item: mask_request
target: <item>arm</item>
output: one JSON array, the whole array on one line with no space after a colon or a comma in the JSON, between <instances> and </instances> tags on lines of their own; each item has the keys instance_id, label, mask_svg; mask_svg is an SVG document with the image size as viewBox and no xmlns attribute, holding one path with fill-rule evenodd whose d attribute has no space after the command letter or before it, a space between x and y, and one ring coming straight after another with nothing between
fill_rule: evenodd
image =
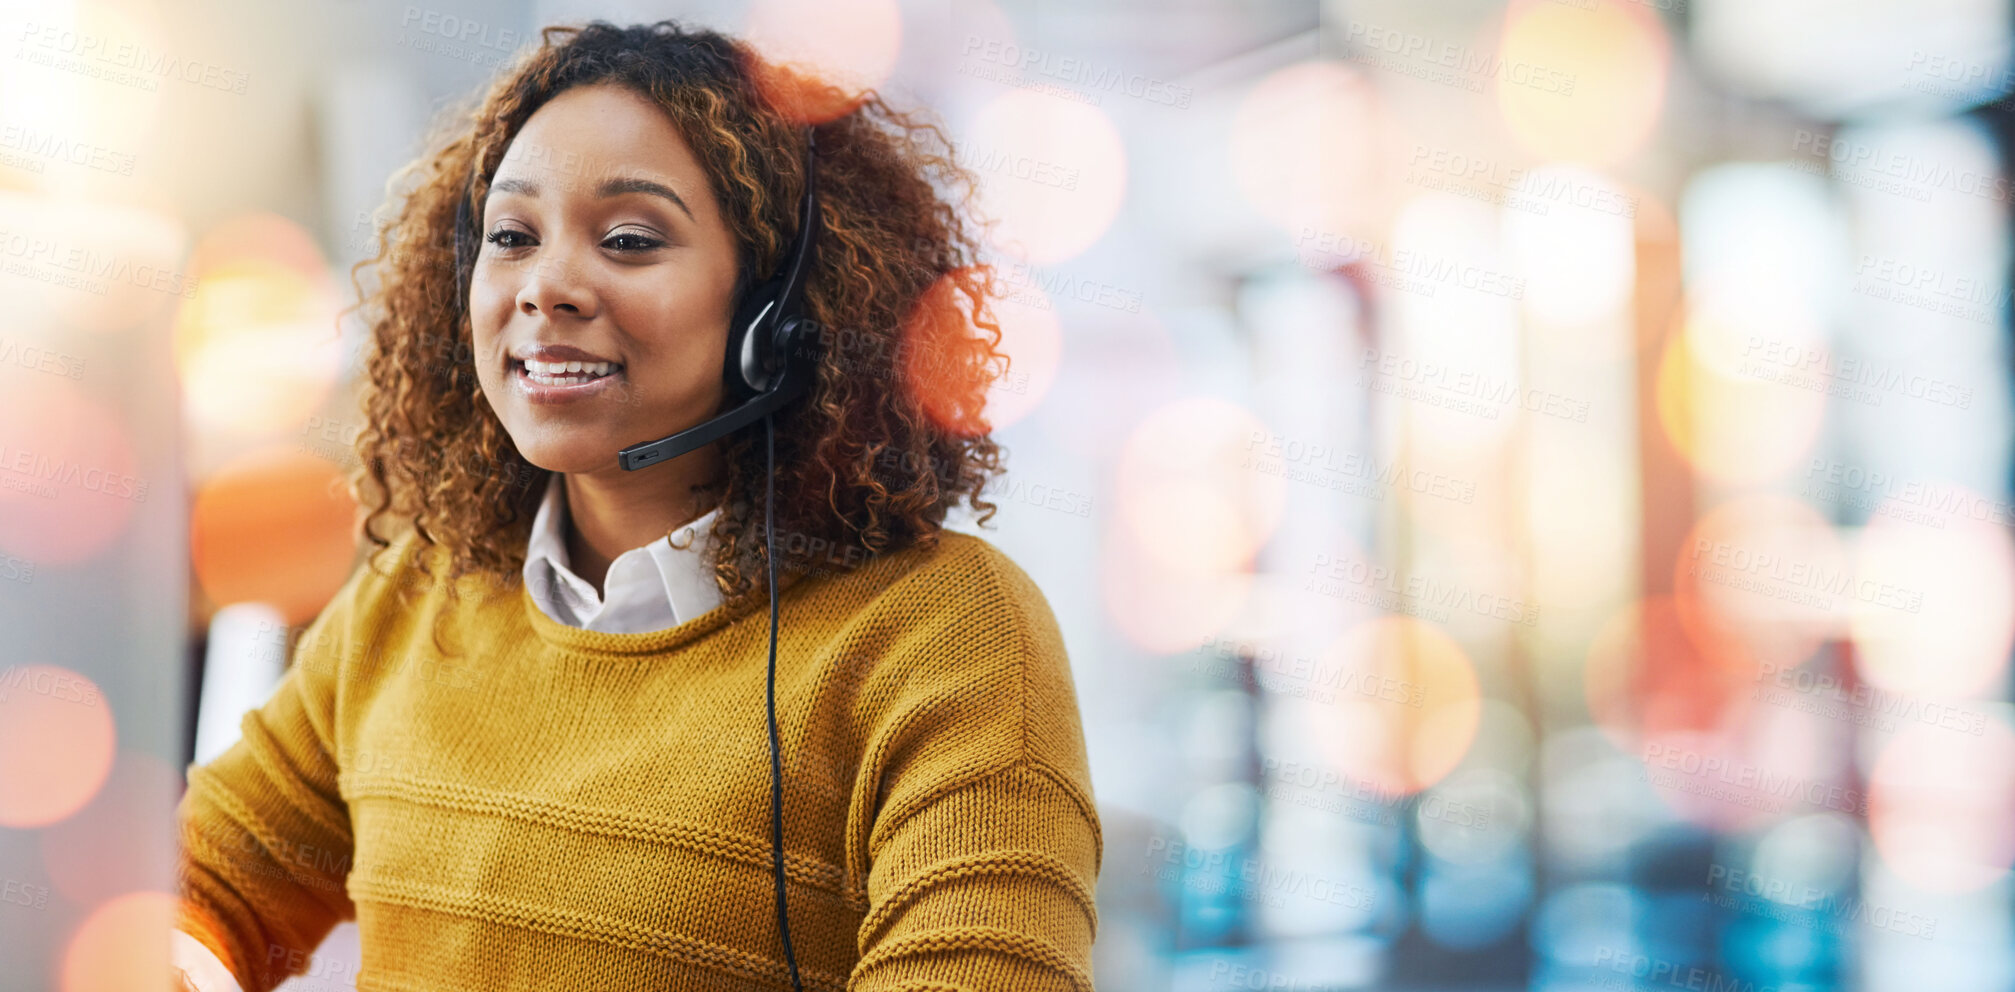
<instances>
[{"instance_id":1,"label":"arm","mask_svg":"<svg viewBox=\"0 0 2015 992\"><path fill-rule=\"evenodd\" d=\"M905 703L883 726L864 761L876 767L882 795L865 840L869 910L857 935L861 956L849 980L849 992L1090 992L1091 953L1097 922L1094 893L1102 855L1101 825L1093 799L1080 715L1060 634L1041 594L1019 569L1004 561L971 580L993 590L979 609L958 612L942 629L909 646L911 656L889 667L893 682L904 684Z\"/></svg>"},{"instance_id":2,"label":"arm","mask_svg":"<svg viewBox=\"0 0 2015 992\"><path fill-rule=\"evenodd\" d=\"M868 885L871 909L858 935L862 954L848 987L855 992L990 992L994 990L1091 992L1090 952L1097 926L1093 892L1101 854L1097 815L1070 777L1035 760L1025 758L943 786L942 791L894 819L874 857Z\"/></svg>"},{"instance_id":3,"label":"arm","mask_svg":"<svg viewBox=\"0 0 2015 992\"><path fill-rule=\"evenodd\" d=\"M347 808L338 791L334 717L340 667L349 650L354 599L369 568L360 568L299 639L292 663L268 701L242 718L242 738L212 762L188 768L189 786L178 807L177 927L214 956L246 992L263 992L289 975L305 970L309 955L338 921L355 915L344 887L353 846ZM177 961L209 992L199 959L185 948Z\"/></svg>"}]
</instances>

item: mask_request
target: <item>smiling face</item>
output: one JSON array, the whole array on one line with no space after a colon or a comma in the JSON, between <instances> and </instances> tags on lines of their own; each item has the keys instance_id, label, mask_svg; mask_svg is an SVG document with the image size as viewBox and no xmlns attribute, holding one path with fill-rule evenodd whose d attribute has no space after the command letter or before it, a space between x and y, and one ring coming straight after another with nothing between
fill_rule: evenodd
<instances>
[{"instance_id":1,"label":"smiling face","mask_svg":"<svg viewBox=\"0 0 2015 992\"><path fill-rule=\"evenodd\" d=\"M478 375L482 390L521 454L537 467L564 473L617 472L616 451L694 425L717 411L723 395L721 373L736 273L737 246L696 157L668 116L650 100L624 87L601 84L570 88L536 110L516 135L499 166L484 205L469 302ZM546 365L540 356L579 359L585 367Z\"/></svg>"}]
</instances>

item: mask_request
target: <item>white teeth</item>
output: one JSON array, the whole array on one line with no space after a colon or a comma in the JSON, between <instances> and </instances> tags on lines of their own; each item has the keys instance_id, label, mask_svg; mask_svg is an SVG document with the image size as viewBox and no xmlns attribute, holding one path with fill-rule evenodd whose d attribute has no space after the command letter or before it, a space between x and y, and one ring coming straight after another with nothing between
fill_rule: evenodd
<instances>
[{"instance_id":1,"label":"white teeth","mask_svg":"<svg viewBox=\"0 0 2015 992\"><path fill-rule=\"evenodd\" d=\"M617 367L616 363L606 362L548 362L526 359L523 363L529 376L536 379L566 376L591 378L598 378L612 373Z\"/></svg>"}]
</instances>

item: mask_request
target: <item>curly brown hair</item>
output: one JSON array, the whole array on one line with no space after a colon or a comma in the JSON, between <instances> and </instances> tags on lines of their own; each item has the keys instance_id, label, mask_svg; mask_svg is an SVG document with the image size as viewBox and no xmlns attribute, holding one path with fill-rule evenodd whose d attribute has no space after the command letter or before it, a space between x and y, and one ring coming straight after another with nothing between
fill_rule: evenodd
<instances>
[{"instance_id":1,"label":"curly brown hair","mask_svg":"<svg viewBox=\"0 0 2015 992\"><path fill-rule=\"evenodd\" d=\"M525 462L477 384L467 300L454 253L458 200L476 212L513 137L538 108L572 86L615 82L649 98L670 117L702 163L740 250L734 298L777 265L795 232L804 177L804 127L815 126L821 234L804 296L824 346L810 393L775 416L777 564L788 571L848 570L873 557L936 541L948 509L965 499L984 524L996 509L980 492L1003 467L983 414L986 391L1007 367L988 302L996 289L971 219L974 179L956 163L944 132L918 112L897 112L872 90L850 97L807 72L766 62L741 40L667 21L627 27L597 22L544 28L540 45L503 71L473 108L445 115L425 153L394 178L409 189L377 231L376 255L351 269L370 331L353 488L368 511L361 529L377 551L394 543L375 532L380 519L408 524L420 543L415 565L437 546L447 554L450 593L463 575L484 574L508 586L521 572L530 522L550 472ZM748 592L762 574L762 436L744 431L721 442L729 472L707 548L718 585L728 597ZM367 297L356 279L369 265L378 284ZM837 116L802 109L835 107Z\"/></svg>"}]
</instances>

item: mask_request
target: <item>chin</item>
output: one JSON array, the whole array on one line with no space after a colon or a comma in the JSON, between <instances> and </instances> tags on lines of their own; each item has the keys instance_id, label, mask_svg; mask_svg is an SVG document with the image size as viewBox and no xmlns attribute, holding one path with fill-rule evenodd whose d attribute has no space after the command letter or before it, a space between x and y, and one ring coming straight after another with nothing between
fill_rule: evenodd
<instances>
[{"instance_id":1,"label":"chin","mask_svg":"<svg viewBox=\"0 0 2015 992\"><path fill-rule=\"evenodd\" d=\"M569 438L556 437L522 443L514 436L513 441L521 456L535 467L556 473L577 474L602 469L616 465L616 446L603 443L602 438L584 439L577 436Z\"/></svg>"}]
</instances>

